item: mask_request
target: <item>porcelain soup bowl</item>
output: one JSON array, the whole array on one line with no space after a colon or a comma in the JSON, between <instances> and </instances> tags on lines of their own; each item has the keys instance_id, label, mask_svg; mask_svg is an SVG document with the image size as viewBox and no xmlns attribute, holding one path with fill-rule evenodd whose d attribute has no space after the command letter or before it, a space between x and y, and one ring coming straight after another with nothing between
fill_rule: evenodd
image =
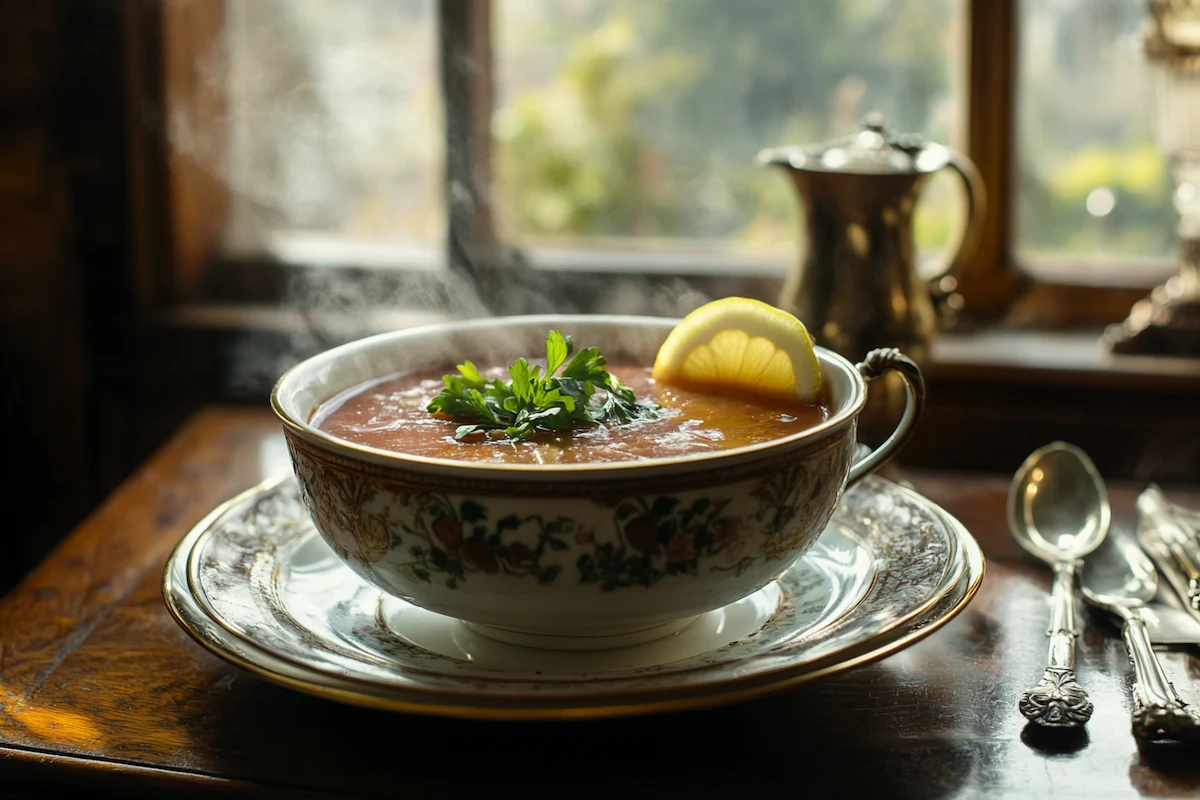
<instances>
[{"instance_id":1,"label":"porcelain soup bowl","mask_svg":"<svg viewBox=\"0 0 1200 800\"><path fill-rule=\"evenodd\" d=\"M647 317L593 316L505 317L400 330L333 348L292 368L276 384L271 405L282 422L302 498L321 535L346 564L374 586L424 608L459 619L493 638L538 646L581 649L627 645L675 632L700 615L762 590L803 556L826 525L845 488L883 463L910 434L923 403L924 387L918 368L896 350L876 350L856 366L831 351L816 348L832 411L825 423L778 440L714 453L619 463L553 465L501 465L409 456L342 441L309 424L323 402L374 378L425 370L451 370L456 362L503 363L543 351L547 330L560 328L582 346L598 346L611 362L652 364L658 348L678 320ZM877 450L856 461L857 417L864 405L868 382L890 368L900 371L908 388L908 404L895 433Z\"/></svg>"}]
</instances>

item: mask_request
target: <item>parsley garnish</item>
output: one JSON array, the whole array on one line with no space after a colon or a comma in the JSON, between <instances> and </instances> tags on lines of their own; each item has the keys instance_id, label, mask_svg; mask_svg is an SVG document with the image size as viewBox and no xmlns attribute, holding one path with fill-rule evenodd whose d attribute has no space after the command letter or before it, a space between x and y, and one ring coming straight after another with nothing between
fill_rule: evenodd
<instances>
[{"instance_id":1,"label":"parsley garnish","mask_svg":"<svg viewBox=\"0 0 1200 800\"><path fill-rule=\"evenodd\" d=\"M498 377L487 381L470 360L457 366L458 373L442 376L446 388L427 405L428 412L439 416L473 421L457 428L455 438L460 439L478 432L501 429L510 439L528 439L536 430L569 431L576 422L595 424L612 421L625 422L635 419L657 416L661 408L652 403L639 403L631 389L606 370L606 360L596 347L584 348L571 357L574 347L572 339L553 329L547 337L547 363L544 373L541 366L533 366L524 358L517 359L509 367L509 383ZM597 390L604 390L603 398L595 397Z\"/></svg>"}]
</instances>

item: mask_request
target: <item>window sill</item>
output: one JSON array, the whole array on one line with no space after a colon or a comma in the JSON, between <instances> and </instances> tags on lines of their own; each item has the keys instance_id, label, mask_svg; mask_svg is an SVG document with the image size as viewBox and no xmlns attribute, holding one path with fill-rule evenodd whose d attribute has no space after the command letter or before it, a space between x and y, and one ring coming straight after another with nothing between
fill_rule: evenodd
<instances>
[{"instance_id":1,"label":"window sill","mask_svg":"<svg viewBox=\"0 0 1200 800\"><path fill-rule=\"evenodd\" d=\"M532 268L549 272L599 272L620 275L744 276L782 279L794 261L795 245L790 243L769 252L734 246L724 240L688 240L616 237L600 238L555 238L522 240L518 250ZM282 230L272 232L259 242L227 246L222 257L229 264L274 265L287 268L378 270L397 272L436 273L447 268L444 249L439 242L404 239L368 238L326 233Z\"/></svg>"},{"instance_id":2,"label":"window sill","mask_svg":"<svg viewBox=\"0 0 1200 800\"><path fill-rule=\"evenodd\" d=\"M1105 478L1195 482L1200 474L1200 359L1111 355L1101 342L1099 329L1075 332L983 331L970 335L943 336L932 349L932 362L927 369L928 404L918 432L903 454L905 464L1012 472L1032 450L1054 440L1068 440L1088 452Z\"/></svg>"},{"instance_id":3,"label":"window sill","mask_svg":"<svg viewBox=\"0 0 1200 800\"><path fill-rule=\"evenodd\" d=\"M1200 391L1200 359L1115 355L1108 351L1101 339L1102 330L1093 329L1069 332L992 329L966 334L945 334L934 342L928 377L941 381L979 381L1035 383L1081 387L1121 387Z\"/></svg>"},{"instance_id":4,"label":"window sill","mask_svg":"<svg viewBox=\"0 0 1200 800\"><path fill-rule=\"evenodd\" d=\"M534 268L548 271L605 272L621 274L753 276L782 279L794 262L796 243L782 243L767 251L735 246L724 240L688 240L620 237L568 238L523 239L518 247ZM281 230L271 232L260 240L226 245L222 258L228 263L273 264L285 267L333 269L344 268L434 273L447 267L442 243L430 240L371 238L309 231ZM1157 257L1115 257L1091 259L1082 256L1019 252L1012 269L1028 275L1034 282L1076 287L1096 287L1146 290L1176 273L1177 265L1173 259ZM922 259L936 260L938 253L922 251Z\"/></svg>"},{"instance_id":5,"label":"window sill","mask_svg":"<svg viewBox=\"0 0 1200 800\"><path fill-rule=\"evenodd\" d=\"M784 253L761 253L730 247L724 242L638 241L617 238L573 241L557 239L526 241L520 247L519 260L529 265L514 292L501 291L508 313L531 313L551 310L675 315L684 313L695 300L735 294L768 298L778 292L795 257ZM417 298L452 296L466 300L466 307L481 306L447 268L441 247L432 242L375 240L312 232L276 231L264 240L225 250L209 270L204 296L215 302L341 310L364 305L358 294L367 294L377 303L390 307ZM1002 272L1013 277L1013 293L991 312L986 295L974 315L970 297L962 324L966 328L996 325L996 313L1003 309L1003 325L1008 328L1093 330L1123 319L1133 304L1177 270L1168 259L1087 261L1032 255L1019 263L1009 263Z\"/></svg>"}]
</instances>

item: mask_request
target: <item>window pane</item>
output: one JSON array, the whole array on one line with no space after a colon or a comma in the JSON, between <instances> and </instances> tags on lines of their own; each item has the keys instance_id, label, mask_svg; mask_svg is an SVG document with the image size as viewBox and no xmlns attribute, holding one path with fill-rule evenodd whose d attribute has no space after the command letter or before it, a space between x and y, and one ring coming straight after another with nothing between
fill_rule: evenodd
<instances>
[{"instance_id":1,"label":"window pane","mask_svg":"<svg viewBox=\"0 0 1200 800\"><path fill-rule=\"evenodd\" d=\"M522 242L610 239L645 245L703 243L793 258L799 221L797 202L783 174L754 166L755 154L763 147L815 142L853 131L867 112L878 110L896 132L917 132L942 143L956 143L961 105L958 91L965 76L959 0L827 0L785 3L770 0L494 0L496 99L494 122L496 206L504 236ZM920 243L931 247L947 240L958 200L950 179L931 186L917 222Z\"/></svg>"},{"instance_id":2,"label":"window pane","mask_svg":"<svg viewBox=\"0 0 1200 800\"><path fill-rule=\"evenodd\" d=\"M1141 43L1144 4L1127 0L1040 0L1021 4L1018 122L1019 138L1018 247L1032 258L1053 266L1055 256L1095 259L1118 256L1127 264L1167 255L1172 249L1177 216L1171 203L1172 181L1154 139L1151 85Z\"/></svg>"},{"instance_id":3,"label":"window pane","mask_svg":"<svg viewBox=\"0 0 1200 800\"><path fill-rule=\"evenodd\" d=\"M228 57L228 180L235 199L234 227L243 237L268 231L297 230L441 245L444 227L442 192L444 138L437 65L435 0L226 0Z\"/></svg>"}]
</instances>

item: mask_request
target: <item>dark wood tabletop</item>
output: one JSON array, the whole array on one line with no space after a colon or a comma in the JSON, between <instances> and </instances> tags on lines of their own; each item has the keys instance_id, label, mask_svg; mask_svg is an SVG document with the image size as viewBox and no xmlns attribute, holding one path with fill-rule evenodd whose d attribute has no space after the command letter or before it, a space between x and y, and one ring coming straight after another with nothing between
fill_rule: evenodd
<instances>
[{"instance_id":1,"label":"dark wood tabletop","mask_svg":"<svg viewBox=\"0 0 1200 800\"><path fill-rule=\"evenodd\" d=\"M215 505L286 466L278 426L265 411L216 408L199 413L0 604L0 794L33 797L63 787L88 796L183 796L225 791L255 796L453 797L476 785L501 795L578 795L740 796L770 787L804 797L1200 797L1200 747L1162 744L1138 747L1130 733L1129 667L1116 628L1083 612L1077 669L1096 706L1085 732L1065 737L1027 728L1016 708L1016 696L1040 677L1045 656L1049 572L1018 549L1009 537L1003 508L1009 477L901 471L916 488L959 517L980 542L989 562L983 586L965 612L929 637L883 660L753 701L711 710L602 721L539 723L472 722L409 716L347 706L280 688L223 662L198 646L168 615L160 593L160 572L178 540ZM1165 670L1184 697L1200 701L1200 651L1161 653ZM1130 526L1137 485L1111 486L1115 525Z\"/></svg>"}]
</instances>

